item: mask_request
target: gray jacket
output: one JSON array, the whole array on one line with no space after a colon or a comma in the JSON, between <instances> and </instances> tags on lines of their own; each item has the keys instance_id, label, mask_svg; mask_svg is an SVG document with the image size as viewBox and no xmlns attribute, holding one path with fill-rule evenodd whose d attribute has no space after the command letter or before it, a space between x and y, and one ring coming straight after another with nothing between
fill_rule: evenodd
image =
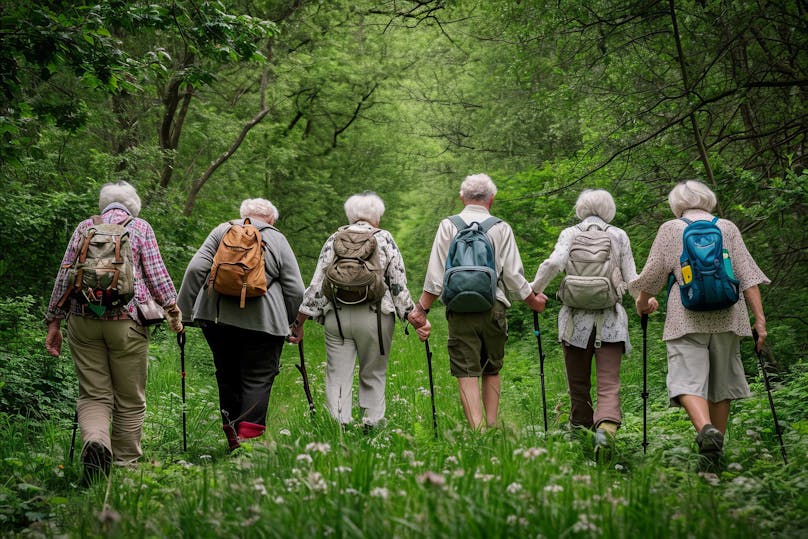
<instances>
[{"instance_id":1,"label":"gray jacket","mask_svg":"<svg viewBox=\"0 0 808 539\"><path fill-rule=\"evenodd\" d=\"M273 226L256 219L250 220L260 230L267 247L265 256L268 282L272 282L264 296L246 299L246 305L243 309L239 307L239 298L221 295L207 285L207 280L215 253L222 238L230 226L230 222L223 223L214 228L189 263L181 285L177 303L183 314L183 323L197 326L201 322L212 322L266 333L277 336L287 336L289 324L294 320L303 297L304 285L295 256L285 236Z\"/></svg>"}]
</instances>

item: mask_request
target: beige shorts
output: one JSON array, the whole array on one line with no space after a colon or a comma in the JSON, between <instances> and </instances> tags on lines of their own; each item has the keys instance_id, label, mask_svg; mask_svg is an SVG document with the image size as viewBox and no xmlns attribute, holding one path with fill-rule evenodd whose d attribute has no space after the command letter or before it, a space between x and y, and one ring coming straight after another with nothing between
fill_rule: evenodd
<instances>
[{"instance_id":1,"label":"beige shorts","mask_svg":"<svg viewBox=\"0 0 808 539\"><path fill-rule=\"evenodd\" d=\"M747 384L740 353L740 337L730 331L716 334L702 333L689 334L667 342L668 369L667 380L668 394L671 406L680 406L678 396L683 395L695 395L712 402L750 397L752 395Z\"/></svg>"}]
</instances>

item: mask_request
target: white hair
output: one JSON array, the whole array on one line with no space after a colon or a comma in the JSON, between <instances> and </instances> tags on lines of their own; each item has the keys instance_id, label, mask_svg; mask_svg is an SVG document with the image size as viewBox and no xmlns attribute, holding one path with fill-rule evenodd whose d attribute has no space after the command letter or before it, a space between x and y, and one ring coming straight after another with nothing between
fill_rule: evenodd
<instances>
[{"instance_id":1,"label":"white hair","mask_svg":"<svg viewBox=\"0 0 808 539\"><path fill-rule=\"evenodd\" d=\"M344 205L345 214L350 224L360 221L366 221L372 224L378 225L385 211L385 205L381 198L374 192L369 191L348 197Z\"/></svg>"},{"instance_id":2,"label":"white hair","mask_svg":"<svg viewBox=\"0 0 808 539\"><path fill-rule=\"evenodd\" d=\"M276 207L268 200L261 198L257 198L253 199L246 199L242 201L240 208L240 214L241 218L253 217L258 218L271 224L279 217L279 213Z\"/></svg>"},{"instance_id":3,"label":"white hair","mask_svg":"<svg viewBox=\"0 0 808 539\"><path fill-rule=\"evenodd\" d=\"M717 204L717 198L714 192L704 184L695 180L687 180L676 185L669 194L668 199L670 207L674 215L678 218L682 216L684 212L690 209L700 209L711 213L715 208Z\"/></svg>"},{"instance_id":4,"label":"white hair","mask_svg":"<svg viewBox=\"0 0 808 539\"><path fill-rule=\"evenodd\" d=\"M139 215L141 208L141 201L134 187L126 181L120 181L107 183L102 186L99 195L99 210L102 212L108 206L113 203L119 203L126 207L130 214L135 218Z\"/></svg>"},{"instance_id":5,"label":"white hair","mask_svg":"<svg viewBox=\"0 0 808 539\"><path fill-rule=\"evenodd\" d=\"M608 191L600 189L585 189L578 197L575 206L575 212L577 217L582 220L590 216L596 216L608 223L614 218L616 211L616 206L613 197Z\"/></svg>"},{"instance_id":6,"label":"white hair","mask_svg":"<svg viewBox=\"0 0 808 539\"><path fill-rule=\"evenodd\" d=\"M477 201L487 201L496 195L497 191L496 186L488 175L484 174L473 174L466 177L461 184L459 194L464 200Z\"/></svg>"}]
</instances>

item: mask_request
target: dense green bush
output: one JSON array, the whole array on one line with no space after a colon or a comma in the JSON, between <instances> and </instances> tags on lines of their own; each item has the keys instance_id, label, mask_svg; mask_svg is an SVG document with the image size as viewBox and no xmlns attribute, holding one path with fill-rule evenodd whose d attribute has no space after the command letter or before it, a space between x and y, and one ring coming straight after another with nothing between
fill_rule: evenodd
<instances>
[{"instance_id":1,"label":"dense green bush","mask_svg":"<svg viewBox=\"0 0 808 539\"><path fill-rule=\"evenodd\" d=\"M36 301L30 295L12 298L0 298L0 381L0 412L34 421L70 416L75 394L74 370L69 358L67 345L63 346L63 355L58 359L47 354L44 347L46 333Z\"/></svg>"}]
</instances>

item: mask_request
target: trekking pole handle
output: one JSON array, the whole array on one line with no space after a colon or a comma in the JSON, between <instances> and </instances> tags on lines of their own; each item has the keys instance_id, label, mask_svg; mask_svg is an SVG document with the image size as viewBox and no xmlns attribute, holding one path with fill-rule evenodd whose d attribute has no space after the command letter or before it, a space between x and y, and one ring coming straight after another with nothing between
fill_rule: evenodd
<instances>
[{"instance_id":1,"label":"trekking pole handle","mask_svg":"<svg viewBox=\"0 0 808 539\"><path fill-rule=\"evenodd\" d=\"M648 314L642 314L641 317L641 326L643 330L646 330L647 328L649 316Z\"/></svg>"}]
</instances>

